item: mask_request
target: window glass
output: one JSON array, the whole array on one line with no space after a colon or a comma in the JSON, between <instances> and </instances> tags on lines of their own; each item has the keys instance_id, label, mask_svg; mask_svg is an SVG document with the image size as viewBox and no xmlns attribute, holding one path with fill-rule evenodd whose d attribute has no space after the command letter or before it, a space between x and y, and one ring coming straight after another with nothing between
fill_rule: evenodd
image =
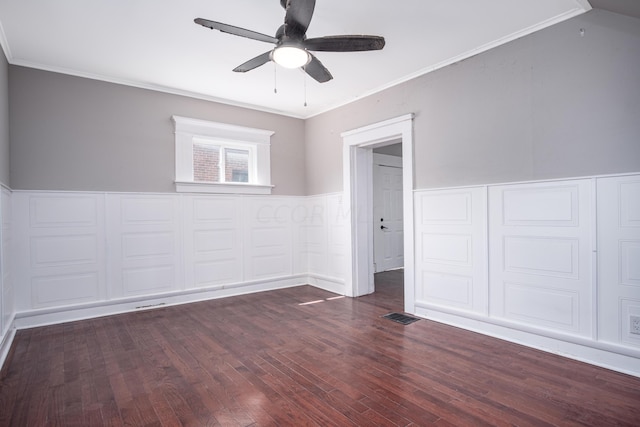
<instances>
[{"instance_id":1,"label":"window glass","mask_svg":"<svg viewBox=\"0 0 640 427\"><path fill-rule=\"evenodd\" d=\"M225 151L225 182L249 182L249 150L235 149L226 148Z\"/></svg>"},{"instance_id":2,"label":"window glass","mask_svg":"<svg viewBox=\"0 0 640 427\"><path fill-rule=\"evenodd\" d=\"M220 147L206 143L194 142L193 147L193 157L194 181L201 182L220 182Z\"/></svg>"}]
</instances>

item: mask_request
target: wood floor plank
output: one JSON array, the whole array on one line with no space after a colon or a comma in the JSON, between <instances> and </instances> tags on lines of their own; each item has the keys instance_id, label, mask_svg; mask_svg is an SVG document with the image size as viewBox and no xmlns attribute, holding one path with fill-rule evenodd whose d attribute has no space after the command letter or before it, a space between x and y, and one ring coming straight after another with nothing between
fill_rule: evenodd
<instances>
[{"instance_id":1,"label":"wood floor plank","mask_svg":"<svg viewBox=\"0 0 640 427\"><path fill-rule=\"evenodd\" d=\"M317 425L329 426L352 425L344 415L337 412L332 408L326 404L324 400L315 396L300 384L291 382L289 377L280 374L275 367L262 359L254 361L247 361L246 365L250 371L258 374L262 381L270 387L286 400L290 406L296 407L300 411Z\"/></svg>"},{"instance_id":2,"label":"wood floor plank","mask_svg":"<svg viewBox=\"0 0 640 427\"><path fill-rule=\"evenodd\" d=\"M557 426L640 426L640 379L426 320L405 327L380 316L392 311L402 311L402 271L377 274L376 293L365 297L331 299L337 295L309 286L304 286L18 331L0 378L0 427L9 426L342 426Z\"/></svg>"}]
</instances>

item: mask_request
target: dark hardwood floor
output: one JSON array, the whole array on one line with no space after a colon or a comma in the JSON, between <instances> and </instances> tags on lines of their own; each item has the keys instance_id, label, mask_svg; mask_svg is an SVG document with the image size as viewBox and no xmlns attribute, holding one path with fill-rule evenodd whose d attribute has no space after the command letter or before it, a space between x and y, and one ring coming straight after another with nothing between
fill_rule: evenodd
<instances>
[{"instance_id":1,"label":"dark hardwood floor","mask_svg":"<svg viewBox=\"0 0 640 427\"><path fill-rule=\"evenodd\" d=\"M337 295L306 286L19 331L0 382L0 426L266 426L374 426L474 426L491 425L640 426L640 379L425 320L405 326L380 317L391 311L402 311L402 271L379 274L376 294L355 299L343 298L331 299Z\"/></svg>"}]
</instances>

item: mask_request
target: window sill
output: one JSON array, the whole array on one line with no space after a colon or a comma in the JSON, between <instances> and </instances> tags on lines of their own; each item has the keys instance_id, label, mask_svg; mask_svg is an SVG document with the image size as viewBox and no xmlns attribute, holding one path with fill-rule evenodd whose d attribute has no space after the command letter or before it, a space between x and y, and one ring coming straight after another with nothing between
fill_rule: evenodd
<instances>
[{"instance_id":1,"label":"window sill","mask_svg":"<svg viewBox=\"0 0 640 427\"><path fill-rule=\"evenodd\" d=\"M198 182L176 181L176 192L197 193L237 194L271 195L272 185L260 185L241 183L218 183Z\"/></svg>"}]
</instances>

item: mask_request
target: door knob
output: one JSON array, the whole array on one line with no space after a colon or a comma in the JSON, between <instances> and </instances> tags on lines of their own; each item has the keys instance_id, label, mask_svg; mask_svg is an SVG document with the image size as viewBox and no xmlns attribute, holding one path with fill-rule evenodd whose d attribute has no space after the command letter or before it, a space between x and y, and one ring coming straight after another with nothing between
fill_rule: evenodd
<instances>
[{"instance_id":1,"label":"door knob","mask_svg":"<svg viewBox=\"0 0 640 427\"><path fill-rule=\"evenodd\" d=\"M381 225L380 228L382 230L389 228L383 225Z\"/></svg>"}]
</instances>

